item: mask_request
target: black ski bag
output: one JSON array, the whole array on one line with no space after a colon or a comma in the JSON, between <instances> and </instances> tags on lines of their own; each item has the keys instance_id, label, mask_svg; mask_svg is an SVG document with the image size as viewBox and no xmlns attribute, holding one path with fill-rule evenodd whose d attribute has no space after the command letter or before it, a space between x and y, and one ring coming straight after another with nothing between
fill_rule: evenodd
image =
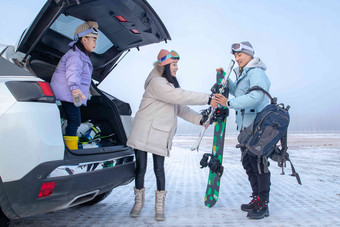
<instances>
[{"instance_id":1,"label":"black ski bag","mask_svg":"<svg viewBox=\"0 0 340 227\"><path fill-rule=\"evenodd\" d=\"M247 152L250 156L258 157L258 168L262 157L266 173L268 170L267 159L270 158L278 163L278 167L282 167L282 174L284 174L284 168L286 165L286 161L290 162L292 170L292 176L295 176L299 184L301 184L300 178L289 158L289 154L287 152L287 131L290 119L289 113L288 111L290 107L288 104L285 108L284 104L277 104L277 98L272 98L270 94L262 88L258 86L254 86L248 90L246 94L250 93L252 91L257 90L261 91L268 96L271 102L260 112L256 116L253 122L246 128L241 131L238 137L239 144L235 147L241 148L242 152ZM244 116L244 112L241 111L243 116ZM278 144L280 140L280 146ZM259 171L261 174L260 168Z\"/></svg>"}]
</instances>

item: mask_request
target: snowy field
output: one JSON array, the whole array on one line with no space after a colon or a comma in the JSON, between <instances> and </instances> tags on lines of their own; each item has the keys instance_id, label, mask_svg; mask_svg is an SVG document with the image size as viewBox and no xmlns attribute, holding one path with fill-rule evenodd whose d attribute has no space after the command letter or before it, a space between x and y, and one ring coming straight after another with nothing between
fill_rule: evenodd
<instances>
[{"instance_id":1,"label":"snowy field","mask_svg":"<svg viewBox=\"0 0 340 227\"><path fill-rule=\"evenodd\" d=\"M225 168L222 178L219 201L213 208L206 208L203 201L208 177L208 169L199 169L199 162L204 152L211 152L212 137L204 138L199 152L193 152L189 149L197 137L183 136L176 136L170 158L166 158L166 187L168 192L166 200L166 220L162 222L154 221L154 201L155 179L152 169L152 158L149 154L148 170L146 176L146 202L139 218L133 219L128 216L133 203L133 183L115 189L107 199L91 207L77 207L13 221L10 226L128 226L340 226L340 134L297 134L289 135L288 143L290 156L293 163L302 180L302 185L297 184L295 177L288 176L291 171L289 163L285 169L286 175L280 175L281 169L272 160L270 168L272 179L271 194L269 206L270 216L261 220L250 220L246 217L246 213L240 210L240 204L250 202L250 187L240 161L240 152L235 148L236 136L230 135L226 136L223 164Z\"/></svg>"}]
</instances>

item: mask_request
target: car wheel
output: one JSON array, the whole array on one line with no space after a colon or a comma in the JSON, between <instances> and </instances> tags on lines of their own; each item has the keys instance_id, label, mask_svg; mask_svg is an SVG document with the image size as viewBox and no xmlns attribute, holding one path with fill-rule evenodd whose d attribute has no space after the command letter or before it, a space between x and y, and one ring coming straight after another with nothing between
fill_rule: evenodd
<instances>
[{"instance_id":1,"label":"car wheel","mask_svg":"<svg viewBox=\"0 0 340 227\"><path fill-rule=\"evenodd\" d=\"M113 190L106 192L98 195L92 200L84 203L80 205L86 205L84 206L93 205L105 199L112 191Z\"/></svg>"},{"instance_id":2,"label":"car wheel","mask_svg":"<svg viewBox=\"0 0 340 227\"><path fill-rule=\"evenodd\" d=\"M9 226L10 222L10 219L6 218L8 217L4 215L1 209L0 210L0 226L4 226L5 227Z\"/></svg>"}]
</instances>

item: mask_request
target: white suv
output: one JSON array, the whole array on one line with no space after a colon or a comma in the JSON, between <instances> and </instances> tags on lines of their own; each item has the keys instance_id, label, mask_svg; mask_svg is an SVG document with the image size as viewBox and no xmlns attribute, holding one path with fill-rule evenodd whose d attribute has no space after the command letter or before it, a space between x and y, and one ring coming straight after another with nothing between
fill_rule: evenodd
<instances>
[{"instance_id":1,"label":"white suv","mask_svg":"<svg viewBox=\"0 0 340 227\"><path fill-rule=\"evenodd\" d=\"M25 30L18 43L17 47L0 45L0 134L2 138L0 146L0 226L8 225L9 220L66 208L81 204L93 204L102 200L117 186L131 182L134 178L135 164L133 150L125 145L131 122L131 110L128 104L96 88L113 69L123 53L133 48L169 40L170 36L159 17L145 0L48 0L29 28ZM91 97L87 106L81 106L82 122L90 122L100 128L103 138L96 148L69 150L63 141L62 124L65 113L56 100L49 86L50 79L60 59L68 49L67 44L72 41L74 31L77 26L88 20L98 21L100 33L95 52L90 56L94 67L92 78Z\"/></svg>"}]
</instances>

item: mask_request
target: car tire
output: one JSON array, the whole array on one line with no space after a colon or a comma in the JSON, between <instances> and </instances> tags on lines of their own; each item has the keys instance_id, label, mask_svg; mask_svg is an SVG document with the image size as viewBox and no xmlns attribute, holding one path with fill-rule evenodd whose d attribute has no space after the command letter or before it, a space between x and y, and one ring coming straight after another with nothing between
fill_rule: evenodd
<instances>
[{"instance_id":1,"label":"car tire","mask_svg":"<svg viewBox=\"0 0 340 227\"><path fill-rule=\"evenodd\" d=\"M10 218L9 220L5 214L4 215L1 209L0 207L0 226L2 227L2 226L6 227L9 226L10 222Z\"/></svg>"},{"instance_id":2,"label":"car tire","mask_svg":"<svg viewBox=\"0 0 340 227\"><path fill-rule=\"evenodd\" d=\"M86 206L93 205L99 202L100 202L106 198L112 191L112 190L98 195L92 200L84 203L80 205L82 206Z\"/></svg>"}]
</instances>

